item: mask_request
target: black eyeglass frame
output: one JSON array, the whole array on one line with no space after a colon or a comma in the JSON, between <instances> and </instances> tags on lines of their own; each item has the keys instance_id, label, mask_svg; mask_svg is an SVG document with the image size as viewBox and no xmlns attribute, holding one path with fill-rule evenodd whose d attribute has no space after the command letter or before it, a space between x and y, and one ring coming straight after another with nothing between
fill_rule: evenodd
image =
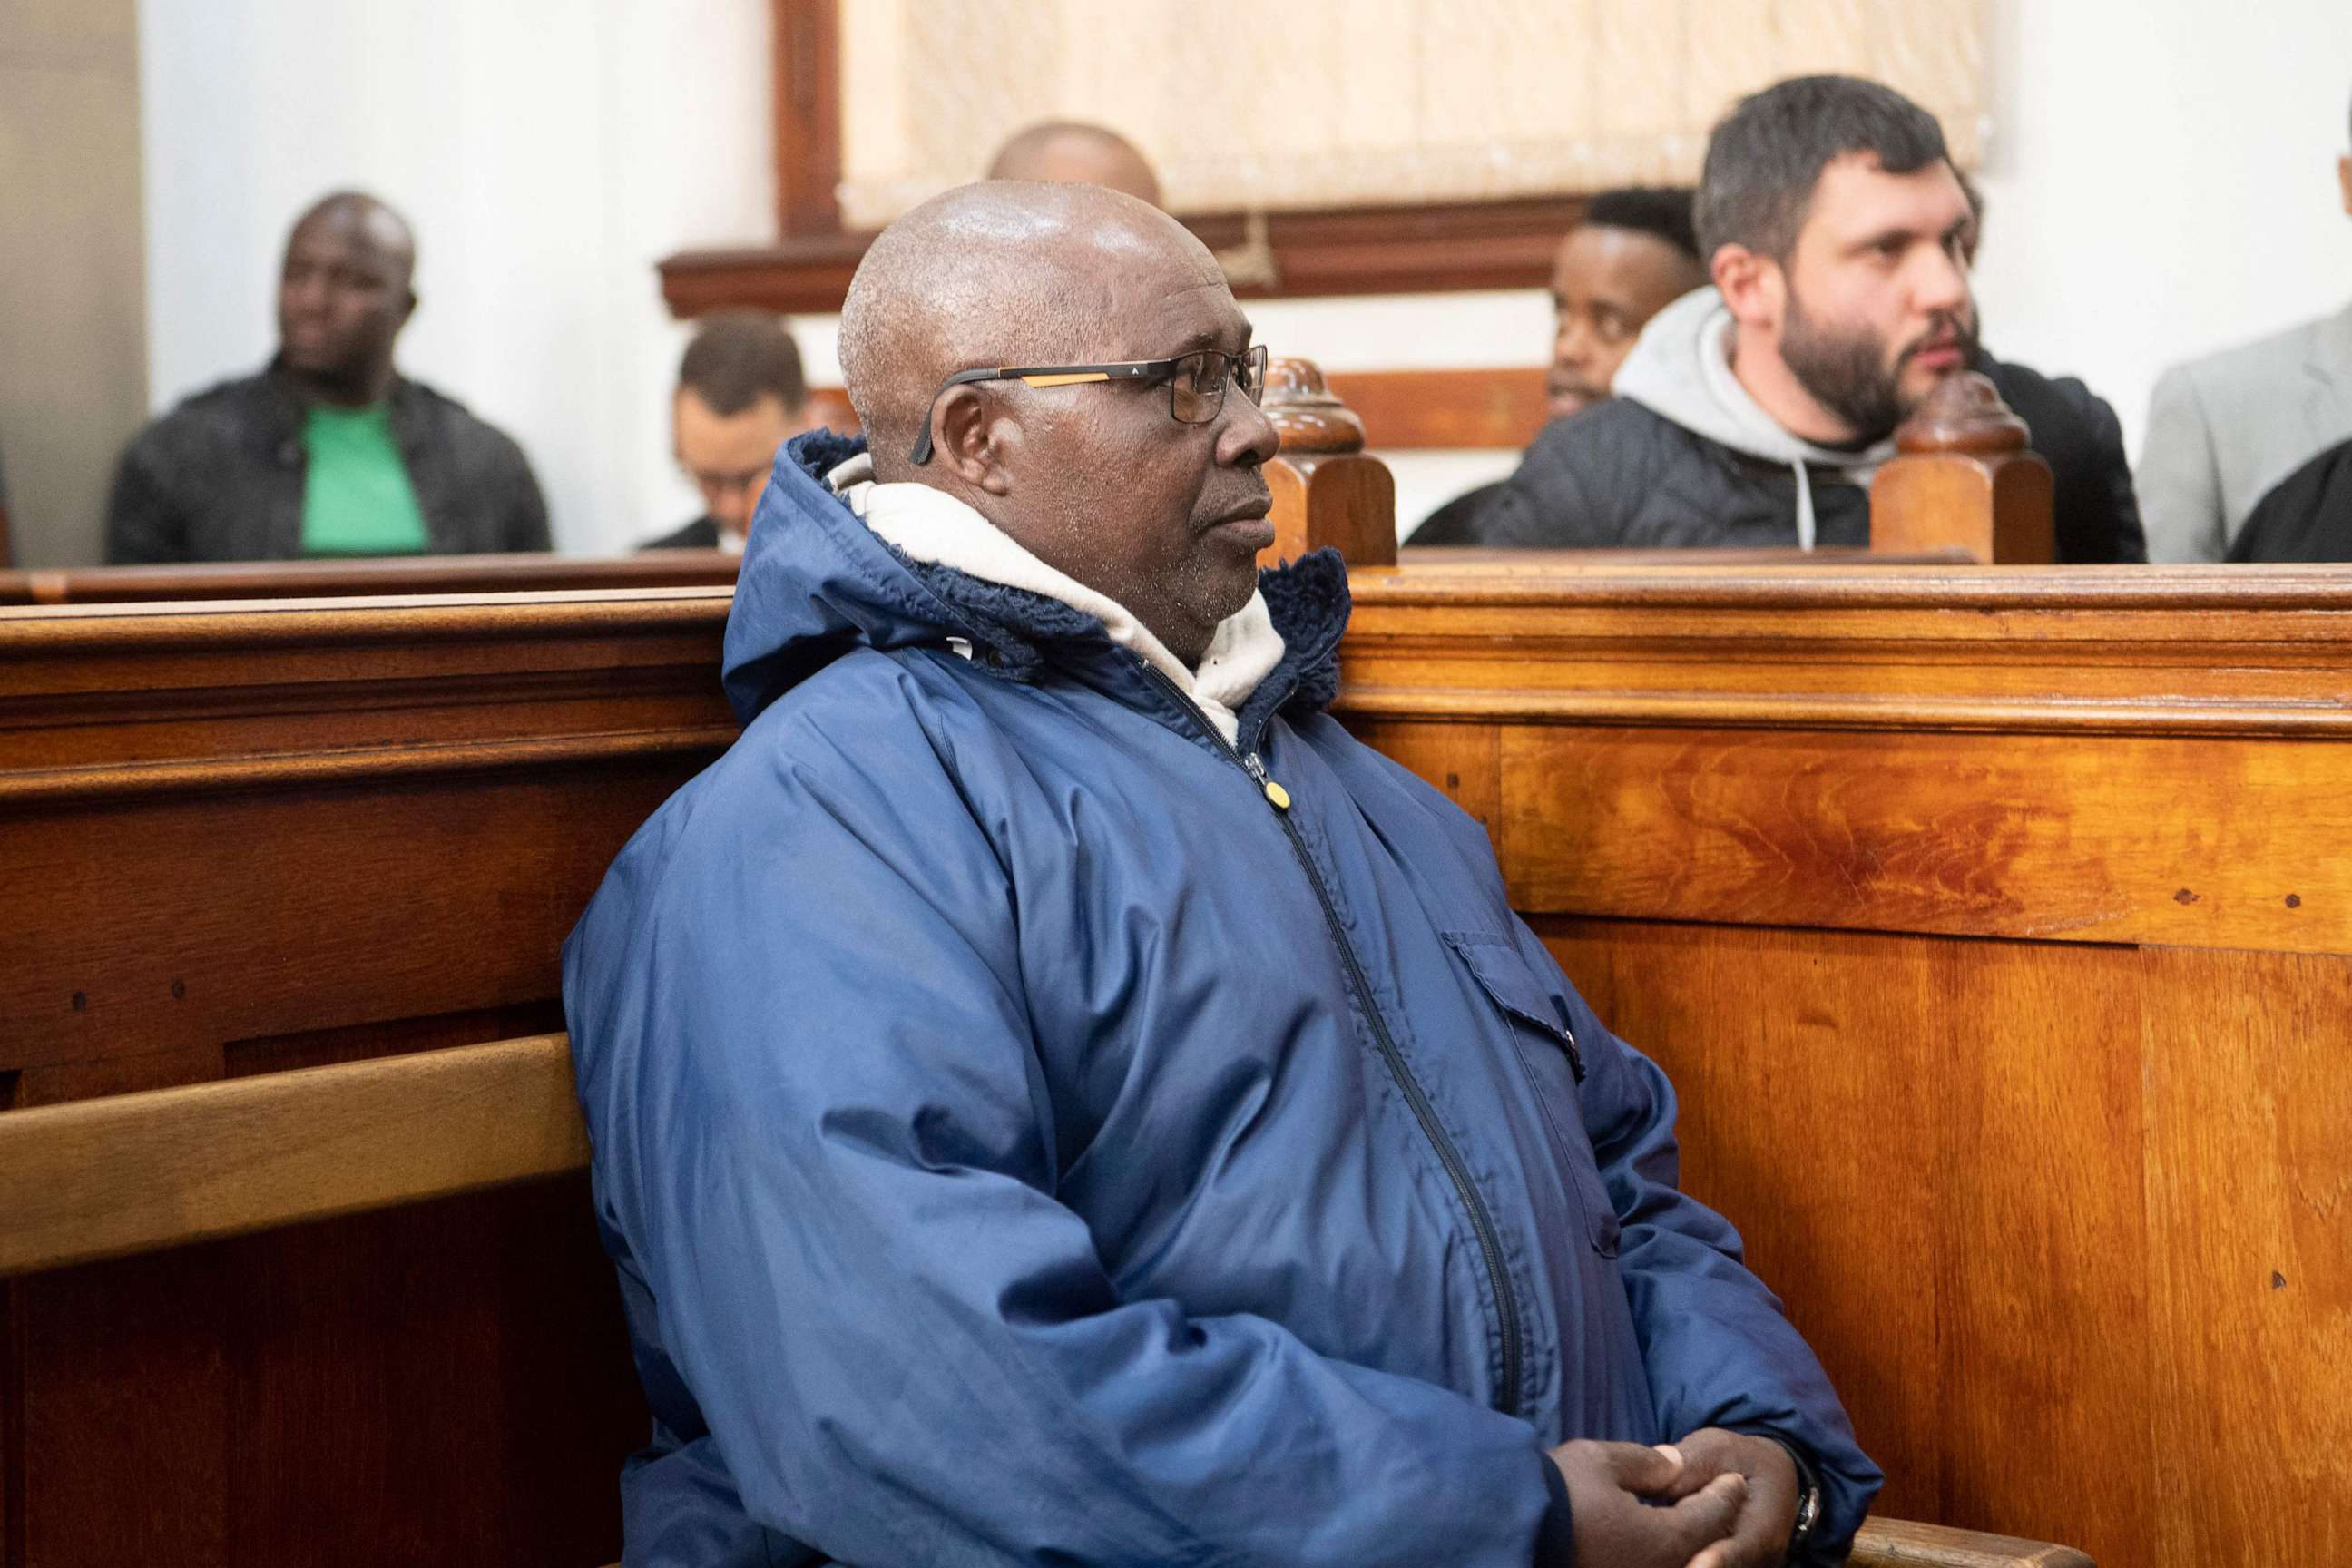
<instances>
[{"instance_id":1,"label":"black eyeglass frame","mask_svg":"<svg viewBox=\"0 0 2352 1568\"><path fill-rule=\"evenodd\" d=\"M935 392L909 460L916 467L926 465L934 452L929 418L940 397L957 385L1015 380L1037 388L1168 378L1171 417L1180 424L1207 424L1222 411L1226 386L1239 383L1254 405L1262 401L1269 359L1268 347L1259 343L1236 355L1217 349L1201 349L1161 359L1104 363L1010 367L979 367L960 372L946 379ZM1187 420L1176 411L1176 369L1185 362L1210 355L1226 362L1213 403L1205 417ZM1255 373L1246 382L1234 373L1237 366L1249 365Z\"/></svg>"}]
</instances>

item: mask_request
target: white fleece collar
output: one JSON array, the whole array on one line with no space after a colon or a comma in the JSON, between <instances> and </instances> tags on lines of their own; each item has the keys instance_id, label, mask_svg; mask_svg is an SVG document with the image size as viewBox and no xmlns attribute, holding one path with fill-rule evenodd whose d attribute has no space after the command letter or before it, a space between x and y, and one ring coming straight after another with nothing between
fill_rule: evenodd
<instances>
[{"instance_id":1,"label":"white fleece collar","mask_svg":"<svg viewBox=\"0 0 2352 1568\"><path fill-rule=\"evenodd\" d=\"M1791 466L1797 479L1799 547L1812 550L1816 532L1808 468L1822 468L1866 489L1877 467L1895 455L1892 438L1858 452L1822 447L1793 435L1765 411L1738 380L1730 362L1734 321L1717 289L1705 286L1671 303L1649 322L1613 380L1612 391L1698 435L1748 456Z\"/></svg>"},{"instance_id":2,"label":"white fleece collar","mask_svg":"<svg viewBox=\"0 0 2352 1568\"><path fill-rule=\"evenodd\" d=\"M1284 656L1285 643L1274 627L1263 595L1255 592L1244 608L1219 625L1198 668L1189 668L1121 605L1048 565L966 504L925 484L874 481L870 456L860 453L827 473L826 481L876 535L917 560L944 565L978 578L1050 597L1100 621L1112 641L1137 654L1196 704L1229 744L1238 744L1238 710ZM957 649L969 658L968 644Z\"/></svg>"}]
</instances>

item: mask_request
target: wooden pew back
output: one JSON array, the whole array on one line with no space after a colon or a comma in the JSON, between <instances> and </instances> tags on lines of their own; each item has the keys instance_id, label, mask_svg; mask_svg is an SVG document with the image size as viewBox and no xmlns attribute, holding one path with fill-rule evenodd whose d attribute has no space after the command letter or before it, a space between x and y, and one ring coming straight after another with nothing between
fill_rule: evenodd
<instances>
[{"instance_id":1,"label":"wooden pew back","mask_svg":"<svg viewBox=\"0 0 2352 1568\"><path fill-rule=\"evenodd\" d=\"M130 1090L270 1086L278 1072L560 1029L556 948L619 845L654 806L734 734L715 676L727 592L682 588L499 599L68 607L0 612L0 1129L48 1106L77 1113ZM330 1218L402 1174L357 1170L334 1120L272 1139L247 1171L362 1183L293 1227L0 1281L0 1490L10 1563L602 1563L617 1542L616 1465L644 1436L644 1420L569 1123L551 1131L541 1101L473 1099L471 1114L497 1131L496 1159L555 1140L551 1176L516 1187ZM217 1211L229 1187L171 1185L171 1139L153 1139L140 1162L109 1159L110 1224ZM17 1172L0 1192L18 1263L64 1257L110 1233L46 1209L62 1188ZM145 1246L151 1228L100 1250Z\"/></svg>"},{"instance_id":2,"label":"wooden pew back","mask_svg":"<svg viewBox=\"0 0 2352 1568\"><path fill-rule=\"evenodd\" d=\"M724 594L683 590L391 603L70 608L0 613L0 879L43 893L0 908L0 1173L16 1224L0 1268L49 1268L0 1286L12 1426L5 1490L40 1563L167 1556L175 1561L599 1561L612 1539L612 1469L643 1429L563 1108L561 1051L547 1040L444 1052L462 1071L414 1053L554 1027L555 946L623 837L732 732L714 680ZM1393 619L1415 603L1467 616L1439 629L1456 663L1411 656L1412 668L1459 674L1482 646L1527 648L1528 608L1558 605L1563 590L1520 569L1451 582L1406 570L1360 574L1370 664L1350 652L1352 717L1419 766L1433 755L1379 659L1417 634ZM1589 601L1715 605L1738 590L1686 572L1594 588ZM1958 1463L1936 1419L1896 1399L1877 1419L1913 1445L1889 1454L1939 1471ZM1435 721L1460 737L1528 693L1487 672L1490 693ZM1837 1360L1846 1297L1830 1281L1809 1324ZM1469 803L1506 800L1498 774L1435 768ZM1517 887L1544 864L1542 832L1502 841ZM1699 1106L1742 1103L1668 1050ZM1748 1187L1714 1176L1695 1138L1696 1172L1745 1220ZM99 1261L152 1246L293 1223L295 1228ZM1844 1368L1872 1397L1889 1392L1868 1360ZM1749 1178L1779 1202L1791 1176L1766 1166ZM323 1110L308 1068L341 1063ZM1888 1270L1864 1261L1853 1278L1876 1292ZM536 1178L504 1191L461 1195L484 1182ZM309 1498L359 1500L322 1515Z\"/></svg>"},{"instance_id":3,"label":"wooden pew back","mask_svg":"<svg viewBox=\"0 0 2352 1568\"><path fill-rule=\"evenodd\" d=\"M2352 1186L2352 1068L2344 1058L2352 998L2352 573L2337 569L1963 568L1472 575L1432 568L1359 574L1341 697L1351 729L1453 795L1494 837L1513 899L1607 1022L1660 1059L1683 1095L1686 1184L1742 1225L1753 1261L1822 1355L1888 1479L1889 1511L2077 1542L2105 1563L2203 1565L2352 1562L2352 1476L2290 1459L2352 1438L2352 1394L2335 1369L2352 1310L2352 1269L2331 1196Z\"/></svg>"}]
</instances>

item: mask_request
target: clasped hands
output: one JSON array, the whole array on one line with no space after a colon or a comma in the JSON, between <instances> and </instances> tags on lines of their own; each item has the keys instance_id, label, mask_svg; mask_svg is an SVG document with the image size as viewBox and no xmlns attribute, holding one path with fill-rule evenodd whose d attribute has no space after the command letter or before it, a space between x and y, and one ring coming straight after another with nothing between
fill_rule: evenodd
<instances>
[{"instance_id":1,"label":"clasped hands","mask_svg":"<svg viewBox=\"0 0 2352 1568\"><path fill-rule=\"evenodd\" d=\"M1788 1453L1775 1441L1711 1427L1696 1431L1674 1445L1649 1446L1577 1439L1551 1450L1550 1458L1564 1476L1572 1513L1576 1564L1589 1568L1781 1568L1798 1506L1799 1476Z\"/></svg>"}]
</instances>

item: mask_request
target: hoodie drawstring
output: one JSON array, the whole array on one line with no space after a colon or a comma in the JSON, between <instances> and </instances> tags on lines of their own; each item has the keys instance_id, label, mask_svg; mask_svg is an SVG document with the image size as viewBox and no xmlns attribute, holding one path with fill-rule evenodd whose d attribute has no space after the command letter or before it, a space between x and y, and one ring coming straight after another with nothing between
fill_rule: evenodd
<instances>
[{"instance_id":1,"label":"hoodie drawstring","mask_svg":"<svg viewBox=\"0 0 2352 1568\"><path fill-rule=\"evenodd\" d=\"M1796 521L1799 546L1801 551L1810 552L1814 549L1816 530L1814 511L1806 460L1800 457L1791 460L1796 479L1797 500Z\"/></svg>"}]
</instances>

